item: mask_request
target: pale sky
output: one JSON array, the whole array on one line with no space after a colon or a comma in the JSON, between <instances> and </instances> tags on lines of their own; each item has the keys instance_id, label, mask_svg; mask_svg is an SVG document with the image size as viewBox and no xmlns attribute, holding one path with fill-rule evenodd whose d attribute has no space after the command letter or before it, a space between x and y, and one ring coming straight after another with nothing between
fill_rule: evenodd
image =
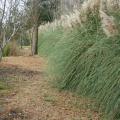
<instances>
[{"instance_id":1,"label":"pale sky","mask_svg":"<svg viewBox=\"0 0 120 120\"><path fill-rule=\"evenodd\" d=\"M10 9L12 5L12 8L15 4L16 3L18 7L19 10L22 10L23 6L22 8L23 4L24 3L20 0L6 0L5 14L4 17L3 21L6 21L8 18L10 14ZM5 0L0 0L0 9L3 10L4 8L4 6ZM1 18L3 17L0 17L0 20ZM3 14L0 15L1 16Z\"/></svg>"}]
</instances>

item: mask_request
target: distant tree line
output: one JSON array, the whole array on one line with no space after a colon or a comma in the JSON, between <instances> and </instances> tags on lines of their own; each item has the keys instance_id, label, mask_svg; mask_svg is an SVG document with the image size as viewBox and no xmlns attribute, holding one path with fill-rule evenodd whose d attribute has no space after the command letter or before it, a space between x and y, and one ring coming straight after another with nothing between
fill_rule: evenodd
<instances>
[{"instance_id":1,"label":"distant tree line","mask_svg":"<svg viewBox=\"0 0 120 120\"><path fill-rule=\"evenodd\" d=\"M59 19L62 14L67 14L68 12L72 12L74 9L79 8L79 7L81 0L0 0L0 52L2 56L3 47L4 48L7 44L7 43L13 39L18 39L21 41L18 43L22 43L22 38L26 38L21 36L26 36L25 34L27 30L32 29L31 32L32 30L31 36L32 34L31 41L31 50L33 55L37 54L38 53L37 49L38 41L38 27L42 24L44 24L49 21L50 22L51 22L55 19Z\"/></svg>"}]
</instances>

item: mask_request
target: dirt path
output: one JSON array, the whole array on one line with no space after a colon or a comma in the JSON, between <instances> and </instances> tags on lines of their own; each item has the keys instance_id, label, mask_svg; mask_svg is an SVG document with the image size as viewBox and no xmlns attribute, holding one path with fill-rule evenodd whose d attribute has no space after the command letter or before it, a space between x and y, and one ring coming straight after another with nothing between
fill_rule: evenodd
<instances>
[{"instance_id":1,"label":"dirt path","mask_svg":"<svg viewBox=\"0 0 120 120\"><path fill-rule=\"evenodd\" d=\"M1 95L1 99L3 99L4 103L4 107L5 109L1 112L0 113L0 120L100 120L98 112L95 109L93 110L90 109L91 107L88 100L83 99L76 96L71 93L65 91L60 92L57 88L52 87L50 83L46 73L45 73L44 69L46 66L44 61L42 58L35 56L37 57L13 57L5 58L1 64L0 62L0 79L6 78L10 84L14 86L14 88L11 93L6 96L8 97L2 96Z\"/></svg>"}]
</instances>

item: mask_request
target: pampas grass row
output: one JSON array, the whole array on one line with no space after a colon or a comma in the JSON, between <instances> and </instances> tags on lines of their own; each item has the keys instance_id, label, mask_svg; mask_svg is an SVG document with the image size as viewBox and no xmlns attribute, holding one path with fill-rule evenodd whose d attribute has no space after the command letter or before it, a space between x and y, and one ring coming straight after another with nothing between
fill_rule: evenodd
<instances>
[{"instance_id":1,"label":"pampas grass row","mask_svg":"<svg viewBox=\"0 0 120 120\"><path fill-rule=\"evenodd\" d=\"M109 0L89 0L83 4L80 11L75 12L77 15L69 17L65 20L64 15L58 22L57 20L51 24L52 23L40 27L39 39L39 54L44 56L48 58L49 64L48 73L55 79L54 81L60 89L66 89L77 93L80 95L86 96L92 99L96 100L98 106L98 110L103 111L108 115L108 120L113 120L120 119L120 34L119 36L120 28L120 24L119 20L120 20L119 8L113 7L109 10L111 3ZM109 7L104 8L103 3L108 5L109 1ZM65 24L61 24L62 21Z\"/></svg>"}]
</instances>

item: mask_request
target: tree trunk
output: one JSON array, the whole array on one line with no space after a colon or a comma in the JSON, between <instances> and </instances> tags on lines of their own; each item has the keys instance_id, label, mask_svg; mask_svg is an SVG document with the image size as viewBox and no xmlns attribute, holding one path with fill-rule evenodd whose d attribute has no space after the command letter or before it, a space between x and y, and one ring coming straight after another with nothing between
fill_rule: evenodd
<instances>
[{"instance_id":1,"label":"tree trunk","mask_svg":"<svg viewBox=\"0 0 120 120\"><path fill-rule=\"evenodd\" d=\"M2 53L3 55L2 51L3 52L0 44L0 63L2 59Z\"/></svg>"},{"instance_id":2,"label":"tree trunk","mask_svg":"<svg viewBox=\"0 0 120 120\"><path fill-rule=\"evenodd\" d=\"M37 55L38 53L38 25L34 25L33 29L33 33L32 44L32 55Z\"/></svg>"}]
</instances>

